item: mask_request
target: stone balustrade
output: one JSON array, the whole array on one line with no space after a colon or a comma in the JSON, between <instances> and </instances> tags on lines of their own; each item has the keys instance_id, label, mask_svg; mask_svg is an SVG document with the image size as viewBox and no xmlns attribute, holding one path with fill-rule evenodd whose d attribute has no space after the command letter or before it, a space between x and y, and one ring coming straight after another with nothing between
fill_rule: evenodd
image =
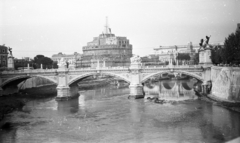
<instances>
[{"instance_id":1,"label":"stone balustrade","mask_svg":"<svg viewBox=\"0 0 240 143\"><path fill-rule=\"evenodd\" d=\"M87 76L99 74L103 74L108 75L115 76L130 83L130 96L136 98L142 98L144 95L142 83L148 79L156 75L170 72L173 73L173 72L185 74L196 78L203 81L206 80L204 74L203 67L196 65L170 65L172 66L165 65L149 67L144 66L139 62L133 64L129 67L107 67L87 68L73 68L67 69L69 68L51 69L33 69L17 70L13 70L3 71L0 75L1 79L0 83L1 87L5 87L11 82L22 79L23 80L27 78L36 77L40 77L48 79L57 84L58 98L64 98L70 95L69 85Z\"/></svg>"}]
</instances>

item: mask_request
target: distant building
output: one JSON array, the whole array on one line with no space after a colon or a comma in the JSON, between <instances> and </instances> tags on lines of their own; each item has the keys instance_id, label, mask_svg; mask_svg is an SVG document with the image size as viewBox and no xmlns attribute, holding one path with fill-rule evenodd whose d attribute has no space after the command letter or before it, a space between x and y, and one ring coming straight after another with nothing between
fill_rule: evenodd
<instances>
[{"instance_id":1,"label":"distant building","mask_svg":"<svg viewBox=\"0 0 240 143\"><path fill-rule=\"evenodd\" d=\"M154 54L152 54L147 56L141 57L142 64L145 66L155 66L164 65L164 63L159 61L159 56Z\"/></svg>"},{"instance_id":2,"label":"distant building","mask_svg":"<svg viewBox=\"0 0 240 143\"><path fill-rule=\"evenodd\" d=\"M29 64L32 59L29 58L31 57L23 57L20 59L15 58L14 61L15 69L21 68L24 67L28 67L28 64ZM29 66L33 66L31 65L29 65Z\"/></svg>"},{"instance_id":3,"label":"distant building","mask_svg":"<svg viewBox=\"0 0 240 143\"><path fill-rule=\"evenodd\" d=\"M159 48L155 48L155 50L154 48L155 54L159 56L159 61L164 62L169 62L170 60L170 54L172 54L176 55L178 53L194 53L198 52L199 46L197 45L192 45L191 41L188 45L182 45L166 46L160 46ZM174 58L176 58L175 56Z\"/></svg>"},{"instance_id":4,"label":"distant building","mask_svg":"<svg viewBox=\"0 0 240 143\"><path fill-rule=\"evenodd\" d=\"M6 69L8 65L7 60L8 62L8 47L7 47L4 45L0 45L0 67L6 67Z\"/></svg>"},{"instance_id":5,"label":"distant building","mask_svg":"<svg viewBox=\"0 0 240 143\"><path fill-rule=\"evenodd\" d=\"M198 51L200 47L199 45L193 45L191 41L188 45L182 45L166 46L160 46L159 48L155 48L154 51L156 56L157 54L159 57L159 61L164 63L165 62L169 62L171 57L170 55L172 54L173 57L171 58L175 59L175 62L179 62L176 59L178 54L181 53L186 53L190 55L190 57L196 55L194 54L198 53ZM223 43L213 43L215 44L210 44L213 48L217 46L219 46L223 47ZM190 61L183 61L188 63Z\"/></svg>"},{"instance_id":6,"label":"distant building","mask_svg":"<svg viewBox=\"0 0 240 143\"><path fill-rule=\"evenodd\" d=\"M27 62L33 59L29 58L31 57L23 57L20 59L15 58L14 61L17 63Z\"/></svg>"},{"instance_id":7,"label":"distant building","mask_svg":"<svg viewBox=\"0 0 240 143\"><path fill-rule=\"evenodd\" d=\"M61 51L60 53L52 55L52 58L50 58L54 61L58 61L62 58L67 61L72 60L77 60L81 58L82 54L75 52L72 54L63 54Z\"/></svg>"},{"instance_id":8,"label":"distant building","mask_svg":"<svg viewBox=\"0 0 240 143\"><path fill-rule=\"evenodd\" d=\"M111 28L109 28L107 22L105 28L105 33L100 34L98 37L94 37L92 41L87 43L87 46L84 46L83 49L82 66L85 67L96 67L99 63L99 66L103 67L124 66L129 66L130 64L130 59L132 56L132 46L129 41L126 37L118 37L113 34L112 33Z\"/></svg>"}]
</instances>

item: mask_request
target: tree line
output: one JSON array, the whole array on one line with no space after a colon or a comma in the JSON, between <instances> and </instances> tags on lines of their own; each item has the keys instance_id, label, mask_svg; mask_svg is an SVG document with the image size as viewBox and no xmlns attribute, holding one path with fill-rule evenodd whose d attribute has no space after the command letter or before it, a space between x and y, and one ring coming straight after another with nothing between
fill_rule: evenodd
<instances>
[{"instance_id":1,"label":"tree line","mask_svg":"<svg viewBox=\"0 0 240 143\"><path fill-rule=\"evenodd\" d=\"M223 46L216 46L212 48L212 55L211 57L213 64L224 64L235 65L239 65L240 63L240 31L236 31L236 32L231 34L226 38Z\"/></svg>"},{"instance_id":2,"label":"tree line","mask_svg":"<svg viewBox=\"0 0 240 143\"><path fill-rule=\"evenodd\" d=\"M28 63L29 65L29 66L35 69L41 68L41 64L43 69L47 69L58 68L57 63L58 62L54 62L51 58L47 57L46 57L43 55L36 55L33 59L29 60L31 59L27 60L23 59L17 60L21 62L15 62L15 69L18 69L20 67L27 67Z\"/></svg>"}]
</instances>

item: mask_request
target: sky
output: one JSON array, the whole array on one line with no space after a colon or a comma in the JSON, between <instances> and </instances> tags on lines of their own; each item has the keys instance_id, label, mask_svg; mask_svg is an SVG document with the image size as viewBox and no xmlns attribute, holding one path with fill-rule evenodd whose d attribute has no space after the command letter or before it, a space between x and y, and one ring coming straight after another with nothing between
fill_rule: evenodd
<instances>
[{"instance_id":1,"label":"sky","mask_svg":"<svg viewBox=\"0 0 240 143\"><path fill-rule=\"evenodd\" d=\"M104 26L106 23L106 17L108 17L108 22L113 35L127 37L133 46L133 54L142 56L154 53L152 49L161 46L186 45L190 42L196 45L207 35L211 35L210 43L222 43L229 34L235 32L238 23L240 23L240 0L0 0L0 45L4 44L8 47L11 47L15 58L29 57L32 58L39 54L49 57L60 52L67 54L72 54L75 52L82 53L82 47L92 40L104 31Z\"/></svg>"}]
</instances>

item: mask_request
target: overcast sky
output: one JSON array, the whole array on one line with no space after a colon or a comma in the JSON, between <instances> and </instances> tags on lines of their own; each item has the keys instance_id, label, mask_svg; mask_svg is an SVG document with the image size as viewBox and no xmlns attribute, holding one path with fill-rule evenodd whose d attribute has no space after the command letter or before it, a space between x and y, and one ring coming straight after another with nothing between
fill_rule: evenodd
<instances>
[{"instance_id":1,"label":"overcast sky","mask_svg":"<svg viewBox=\"0 0 240 143\"><path fill-rule=\"evenodd\" d=\"M82 47L103 32L107 15L111 31L117 36L124 36L128 38L133 46L133 53L141 56L153 53L153 49L160 46L185 45L191 41L194 44L198 44L201 38L203 38L207 35L211 35L210 43L216 43L223 42L227 36L236 30L237 23L240 23L240 0L0 0L0 45L4 44L13 48L13 55L17 58L28 57L32 58L38 54L42 54L49 57L60 52L68 54L76 52L82 53Z\"/></svg>"}]
</instances>

